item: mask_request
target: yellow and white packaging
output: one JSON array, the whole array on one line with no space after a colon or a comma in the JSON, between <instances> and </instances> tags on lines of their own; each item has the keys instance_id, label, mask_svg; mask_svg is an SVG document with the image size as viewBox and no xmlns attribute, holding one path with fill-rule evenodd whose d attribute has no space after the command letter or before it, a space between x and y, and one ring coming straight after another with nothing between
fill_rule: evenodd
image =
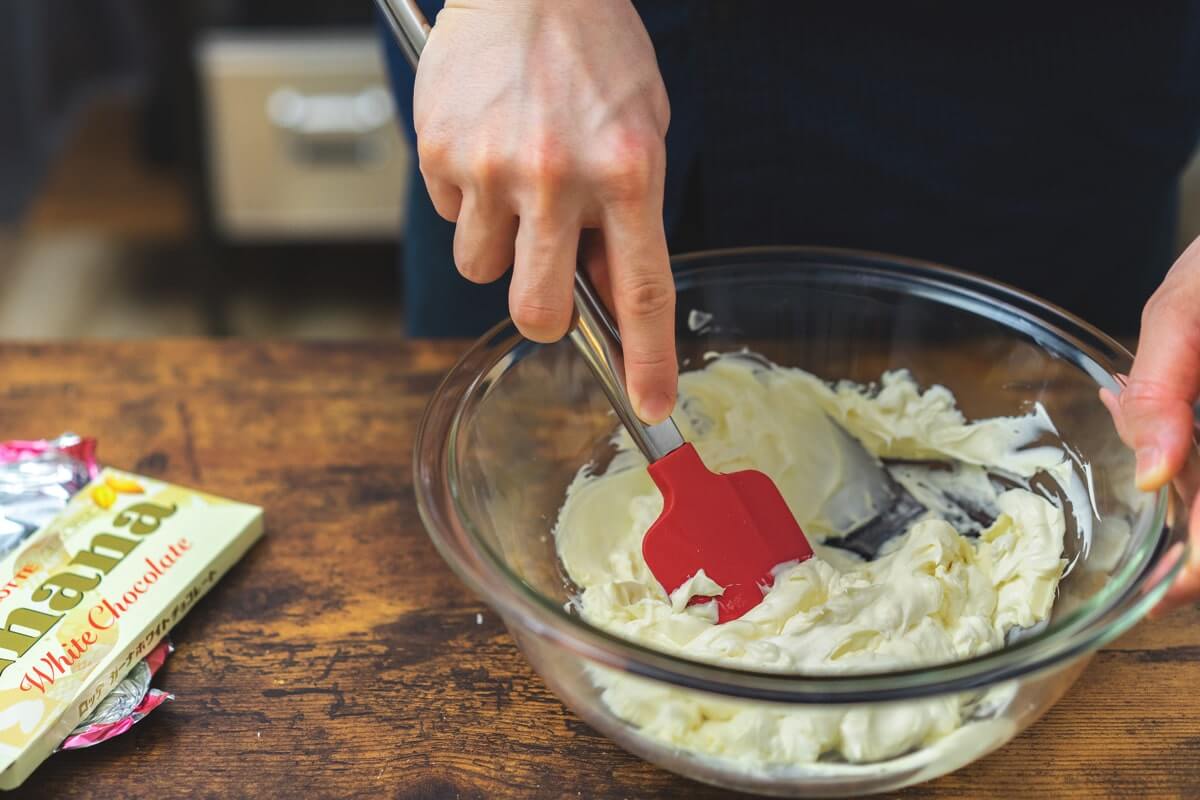
<instances>
[{"instance_id":1,"label":"yellow and white packaging","mask_svg":"<svg viewBox=\"0 0 1200 800\"><path fill-rule=\"evenodd\" d=\"M262 533L262 509L117 470L107 469L72 499L61 513L0 562L0 789L17 787L246 551Z\"/></svg>"}]
</instances>

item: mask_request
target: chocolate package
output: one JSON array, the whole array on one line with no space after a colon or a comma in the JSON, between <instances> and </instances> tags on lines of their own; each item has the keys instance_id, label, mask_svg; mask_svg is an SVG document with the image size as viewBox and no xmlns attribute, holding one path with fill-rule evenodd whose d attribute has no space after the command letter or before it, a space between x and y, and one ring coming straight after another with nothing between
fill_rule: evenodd
<instances>
[{"instance_id":1,"label":"chocolate package","mask_svg":"<svg viewBox=\"0 0 1200 800\"><path fill-rule=\"evenodd\" d=\"M0 450L0 532L0 546L10 549L0 560L0 788L17 787L52 751L93 745L126 730L169 697L150 687L150 679L171 650L165 635L262 533L262 509L94 464L94 442L69 436L50 442L3 443Z\"/></svg>"}]
</instances>

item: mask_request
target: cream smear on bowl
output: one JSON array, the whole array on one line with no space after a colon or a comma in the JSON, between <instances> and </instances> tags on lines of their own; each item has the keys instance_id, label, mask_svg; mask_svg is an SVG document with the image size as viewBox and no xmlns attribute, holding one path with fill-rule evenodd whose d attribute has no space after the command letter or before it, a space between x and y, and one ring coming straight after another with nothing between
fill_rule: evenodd
<instances>
[{"instance_id":1,"label":"cream smear on bowl","mask_svg":"<svg viewBox=\"0 0 1200 800\"><path fill-rule=\"evenodd\" d=\"M1054 446L1031 446L1054 428L1040 407L1028 415L967 421L943 386L921 390L906 371L885 372L876 388L844 383L832 386L802 370L777 367L745 353L714 357L703 369L682 374L677 422L711 470L760 469L774 480L817 552L810 561L782 566L761 604L736 621L717 625L714 604L687 605L690 596L711 596L721 589L701 573L669 598L647 568L641 554L642 537L661 511L662 500L633 444L622 430L615 439L617 454L602 473L586 465L569 487L555 530L558 553L567 574L580 591L574 603L579 614L592 625L663 652L739 668L814 675L897 670L965 659L1002 647L1009 634L1047 621L1063 571L1064 510L1053 500L1020 486L1039 471L1053 476L1071 499L1075 524L1084 540L1090 539L1091 509L1067 453ZM697 695L594 669L604 701L613 712L661 743L759 768L834 759L857 763L889 759L948 738L974 712L980 697L952 696L857 708L786 708ZM841 537L871 516L865 470L880 470L877 459L952 462L953 468L937 471L896 465L890 474L926 508L868 561L839 545ZM972 529L959 508L940 501L949 494L991 511L994 522ZM1004 485L994 480L997 472L1014 478Z\"/></svg>"}]
</instances>

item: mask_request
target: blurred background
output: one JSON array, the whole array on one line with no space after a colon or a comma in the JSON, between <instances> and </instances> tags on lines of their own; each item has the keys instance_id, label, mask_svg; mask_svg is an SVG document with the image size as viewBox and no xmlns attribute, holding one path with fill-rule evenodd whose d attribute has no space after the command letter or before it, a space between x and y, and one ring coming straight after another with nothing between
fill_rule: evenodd
<instances>
[{"instance_id":1,"label":"blurred background","mask_svg":"<svg viewBox=\"0 0 1200 800\"><path fill-rule=\"evenodd\" d=\"M335 338L402 335L396 254L410 154L395 125L371 0L173 0L0 0L0 275L0 338L139 337L193 335ZM1179 246L1200 234L1200 159L1194 159L1185 182Z\"/></svg>"},{"instance_id":2,"label":"blurred background","mask_svg":"<svg viewBox=\"0 0 1200 800\"><path fill-rule=\"evenodd\" d=\"M226 335L327 338L401 335L395 241L401 226L410 153L395 124L372 0L317 1L291 0L0 0L0 270L0 337L22 338Z\"/></svg>"}]
</instances>

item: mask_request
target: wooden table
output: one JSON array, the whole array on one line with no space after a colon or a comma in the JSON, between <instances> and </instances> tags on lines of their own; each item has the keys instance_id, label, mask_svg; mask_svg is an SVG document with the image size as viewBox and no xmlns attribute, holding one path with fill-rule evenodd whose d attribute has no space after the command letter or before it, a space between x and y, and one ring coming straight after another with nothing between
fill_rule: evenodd
<instances>
[{"instance_id":1,"label":"wooden table","mask_svg":"<svg viewBox=\"0 0 1200 800\"><path fill-rule=\"evenodd\" d=\"M419 521L413 497L410 460L415 426L428 396L462 348L461 344L270 344L182 342L0 346L0 438L51 435L67 429L97 435L104 462L265 506L268 533L172 634L177 648L158 682L177 697L125 736L88 750L56 755L17 794L32 797L188 797L608 798L715 798L729 795L676 777L624 753L565 709L527 665L495 614L466 592L432 548ZM1099 654L1080 682L1043 720L1000 752L947 777L901 794L905 797L1200 797L1200 612L1190 610L1139 628Z\"/></svg>"}]
</instances>

